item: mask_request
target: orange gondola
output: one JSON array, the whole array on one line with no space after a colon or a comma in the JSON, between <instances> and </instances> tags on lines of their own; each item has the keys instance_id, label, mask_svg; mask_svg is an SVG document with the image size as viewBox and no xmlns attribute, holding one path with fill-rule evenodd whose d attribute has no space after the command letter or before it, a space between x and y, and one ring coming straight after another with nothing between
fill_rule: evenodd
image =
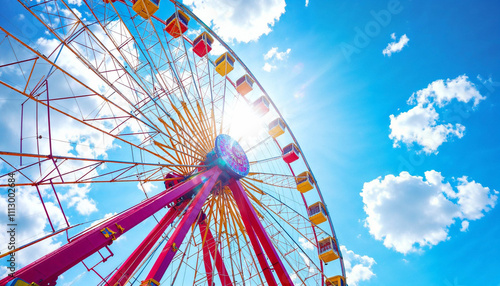
<instances>
[{"instance_id":1,"label":"orange gondola","mask_svg":"<svg viewBox=\"0 0 500 286\"><path fill-rule=\"evenodd\" d=\"M160 0L137 0L133 5L133 10L138 14L145 19L149 19L159 8L159 4Z\"/></svg>"},{"instance_id":2,"label":"orange gondola","mask_svg":"<svg viewBox=\"0 0 500 286\"><path fill-rule=\"evenodd\" d=\"M190 17L185 14L182 10L178 10L171 16L166 20L166 24L165 31L171 35L172 37L177 38L187 31L188 27L188 23L190 19Z\"/></svg>"},{"instance_id":3,"label":"orange gondola","mask_svg":"<svg viewBox=\"0 0 500 286\"><path fill-rule=\"evenodd\" d=\"M245 74L236 81L236 90L243 96L252 91L252 88L254 81L249 75Z\"/></svg>"}]
</instances>

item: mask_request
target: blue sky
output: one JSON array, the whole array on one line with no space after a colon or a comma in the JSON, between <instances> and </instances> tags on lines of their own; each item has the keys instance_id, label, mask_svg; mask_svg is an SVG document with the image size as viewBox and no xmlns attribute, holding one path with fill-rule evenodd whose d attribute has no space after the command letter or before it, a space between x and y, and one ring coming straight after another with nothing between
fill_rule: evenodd
<instances>
[{"instance_id":1,"label":"blue sky","mask_svg":"<svg viewBox=\"0 0 500 286\"><path fill-rule=\"evenodd\" d=\"M298 140L319 182L347 260L350 285L500 285L498 275L500 249L494 246L500 233L497 199L500 183L498 174L499 146L500 35L499 2L443 1L422 3L417 1L287 1L270 1L264 4L257 1L210 0L201 3L184 1L226 41L256 76L283 114ZM126 198L119 196L119 189L110 189L107 193L78 191L81 199L74 202L70 213L77 222L79 202L83 210L95 201L100 209L85 216L85 220L97 219L106 214L117 212L143 197L137 192ZM27 13L18 3L8 2L0 17L1 26L31 41L44 35L41 29L32 34L19 15ZM111 148L107 153L111 158L120 156L120 150ZM126 236L127 243L134 244L133 234ZM79 276L79 269L69 273L68 277ZM107 202L107 197L115 197L117 201ZM390 47L394 47L390 53L382 52Z\"/></svg>"},{"instance_id":2,"label":"blue sky","mask_svg":"<svg viewBox=\"0 0 500 286\"><path fill-rule=\"evenodd\" d=\"M367 213L362 209L365 205L360 194L365 183L391 175L397 176L405 170L412 176L424 177L426 171L437 170L453 187L459 184L458 178L465 176L490 189L490 194L499 189L497 162L500 157L498 142L500 134L497 124L499 120L498 109L499 37L500 20L495 16L500 8L493 0L479 3L468 1L442 1L434 2L400 1L401 12L393 15L386 26L379 25L379 32L375 33L373 12L387 11L388 1L352 1L348 2L310 1L308 7L297 1L287 3L286 10L269 35L263 36L256 42L235 45L236 49L278 104L294 131L312 167L326 197L340 242L355 253L371 257L377 262L370 268L374 276L358 285L498 285L500 281L493 274L498 267L498 248L492 246L500 230L496 223L500 214L495 206L481 218L471 221L467 231L461 232L461 219L454 217L451 225L442 227L447 237L425 246L413 245L415 249L405 254L384 245L384 238L377 240L366 225ZM406 102L415 93L437 80L454 79L466 75L469 81L485 99L473 107L473 101L465 103L454 100L439 109L437 124L462 124L465 128L462 139L451 135L432 153L424 153L422 145L401 143L395 148L390 137L390 114L395 116L414 108ZM277 68L268 73L263 70L263 53L275 46L282 52L291 49L286 60L277 62ZM368 44L348 57L343 52L344 44L354 46L358 29L364 32L367 27L373 31ZM390 56L382 54L390 42L397 42L404 34L409 38L407 45ZM406 223L413 226L415 239L425 238L427 224L416 225L416 217L404 217ZM426 188L400 184L403 190L417 189L413 201L426 195ZM377 212L393 213L389 205L383 205ZM400 203L412 208L411 202L403 199ZM402 233L404 229L393 228L390 233ZM490 84L481 82L491 78ZM390 37L395 32L396 41ZM392 222L378 221L384 225ZM294 73L300 67L301 73ZM397 237L404 243L405 238Z\"/></svg>"}]
</instances>

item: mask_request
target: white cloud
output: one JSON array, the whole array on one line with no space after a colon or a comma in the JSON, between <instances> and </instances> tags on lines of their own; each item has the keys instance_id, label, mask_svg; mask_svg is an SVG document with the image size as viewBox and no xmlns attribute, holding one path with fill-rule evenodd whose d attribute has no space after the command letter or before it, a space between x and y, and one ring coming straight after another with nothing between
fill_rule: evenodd
<instances>
[{"instance_id":1,"label":"white cloud","mask_svg":"<svg viewBox=\"0 0 500 286\"><path fill-rule=\"evenodd\" d=\"M361 255L357 254L347 248L341 244L340 249L343 255L346 272L346 279L349 285L356 286L362 281L367 281L371 279L375 274L373 273L372 266L377 263L373 258L365 255Z\"/></svg>"},{"instance_id":2,"label":"white cloud","mask_svg":"<svg viewBox=\"0 0 500 286\"><path fill-rule=\"evenodd\" d=\"M266 61L263 67L263 70L270 72L273 70L277 69L277 62L283 61L287 58L291 51L289 47L286 51L282 52L278 52L278 47L272 47L268 52L263 55Z\"/></svg>"},{"instance_id":3,"label":"white cloud","mask_svg":"<svg viewBox=\"0 0 500 286\"><path fill-rule=\"evenodd\" d=\"M364 204L364 209L367 215L365 225L376 240L382 240L387 248L392 248L404 254L420 250L424 247L436 245L448 239L449 227L454 224L456 220L476 220L495 206L498 192L482 186L474 181L469 182L465 176L458 180L458 184L454 188L450 183L445 182L442 174L433 170L425 173L425 177L413 176L406 172L401 172L400 176L388 175L384 178L380 177L364 184L361 194ZM469 227L468 222L462 225L462 229Z\"/></svg>"},{"instance_id":4,"label":"white cloud","mask_svg":"<svg viewBox=\"0 0 500 286\"><path fill-rule=\"evenodd\" d=\"M213 30L225 41L249 42L258 40L261 35L267 35L272 31L272 27L275 23L285 11L286 4L284 0L256 1L209 0L202 0L198 1L192 0L183 0L184 4L188 5L190 9L208 25L212 26Z\"/></svg>"},{"instance_id":5,"label":"white cloud","mask_svg":"<svg viewBox=\"0 0 500 286\"><path fill-rule=\"evenodd\" d=\"M38 194L34 188L16 188L16 213L15 217L16 229L16 246L18 247L34 240L48 234L52 231L44 209L40 202ZM56 249L63 245L59 242L56 242L54 237L50 237L17 253L16 254L17 269L31 262ZM7 222L7 201L6 197L3 193L0 199L0 241L4 242L9 241L9 236ZM59 208L53 202L46 202L45 205L53 225L56 230L66 226L64 218ZM7 245L5 244L1 245L2 253L7 251Z\"/></svg>"},{"instance_id":6,"label":"white cloud","mask_svg":"<svg viewBox=\"0 0 500 286\"><path fill-rule=\"evenodd\" d=\"M97 207L95 201L87 196L90 191L90 184L84 184L81 186L75 185L71 185L68 190L64 193L60 195L61 201L68 201L68 207L75 207L78 213L82 215L89 215L92 213L97 211Z\"/></svg>"},{"instance_id":7,"label":"white cloud","mask_svg":"<svg viewBox=\"0 0 500 286\"><path fill-rule=\"evenodd\" d=\"M488 212L490 210L495 206L498 196L497 197L498 191L491 191L488 187L484 187L480 184L473 181L469 182L466 176L458 179L459 183L457 187L458 192L456 195L463 214L463 217L472 220L476 220L481 218L484 216L484 212Z\"/></svg>"},{"instance_id":8,"label":"white cloud","mask_svg":"<svg viewBox=\"0 0 500 286\"><path fill-rule=\"evenodd\" d=\"M267 60L272 59L274 56L274 59L281 61L283 60L290 54L291 50L289 47L285 52L278 52L278 47L273 47L265 54L264 55L264 59Z\"/></svg>"},{"instance_id":9,"label":"white cloud","mask_svg":"<svg viewBox=\"0 0 500 286\"><path fill-rule=\"evenodd\" d=\"M390 114L390 127L391 131L389 138L393 140L395 147L399 146L399 141L408 145L415 143L423 147L423 151L427 153L435 153L440 145L448 141L449 138L454 137L462 138L464 134L465 128L462 124L437 124L439 117L439 115L433 106L424 107L420 105L418 105L413 108L396 116Z\"/></svg>"},{"instance_id":10,"label":"white cloud","mask_svg":"<svg viewBox=\"0 0 500 286\"><path fill-rule=\"evenodd\" d=\"M10 272L10 270L6 267L8 266L2 266L4 265L0 266L0 277L6 277Z\"/></svg>"},{"instance_id":11,"label":"white cloud","mask_svg":"<svg viewBox=\"0 0 500 286\"><path fill-rule=\"evenodd\" d=\"M394 53L400 52L404 47L408 45L409 39L405 33L399 40L400 41L395 41L388 44L386 48L383 50L383 54L386 55L391 56L393 52ZM396 37L394 33L390 35L393 40L396 40Z\"/></svg>"},{"instance_id":12,"label":"white cloud","mask_svg":"<svg viewBox=\"0 0 500 286\"><path fill-rule=\"evenodd\" d=\"M95 221L91 223L91 225L84 230L90 229L97 225L98 225L103 222L117 215L116 211L115 213L106 213L103 218Z\"/></svg>"},{"instance_id":13,"label":"white cloud","mask_svg":"<svg viewBox=\"0 0 500 286\"><path fill-rule=\"evenodd\" d=\"M225 47L217 41L214 41L213 45L212 43L212 49L210 53L212 55L217 56L222 54L227 51Z\"/></svg>"},{"instance_id":14,"label":"white cloud","mask_svg":"<svg viewBox=\"0 0 500 286\"><path fill-rule=\"evenodd\" d=\"M273 65L270 64L266 62L263 67L263 70L267 72L271 72L273 70L277 69L277 66Z\"/></svg>"},{"instance_id":15,"label":"white cloud","mask_svg":"<svg viewBox=\"0 0 500 286\"><path fill-rule=\"evenodd\" d=\"M468 221L462 221L461 226L461 227L460 231L464 232L468 231L469 223Z\"/></svg>"},{"instance_id":16,"label":"white cloud","mask_svg":"<svg viewBox=\"0 0 500 286\"><path fill-rule=\"evenodd\" d=\"M391 131L389 138L393 140L395 147L398 147L401 142L407 145L415 144L420 145L425 153L437 153L437 149L451 138L462 138L465 133L465 127L458 123L441 123L439 119L439 114L436 108L442 108L449 104L454 100L463 103L468 103L472 101L475 107L480 101L486 99L479 92L473 83L471 83L465 74L454 79L441 80L437 80L428 85L425 89L420 90L413 94L408 101L408 104L417 104L413 108L396 116L390 114L390 127Z\"/></svg>"},{"instance_id":17,"label":"white cloud","mask_svg":"<svg viewBox=\"0 0 500 286\"><path fill-rule=\"evenodd\" d=\"M408 103L417 103L418 105L433 104L439 107L442 107L448 104L454 99L460 102L466 103L473 101L476 107L485 97L481 95L474 84L468 80L468 76L462 75L454 79L441 80L437 80L429 84L427 88L418 91L411 96Z\"/></svg>"},{"instance_id":18,"label":"white cloud","mask_svg":"<svg viewBox=\"0 0 500 286\"><path fill-rule=\"evenodd\" d=\"M150 193L156 189L158 189L158 186L155 185L151 182L142 183L142 185L141 186L141 182L138 182L137 186L139 190L144 191L147 193Z\"/></svg>"},{"instance_id":19,"label":"white cloud","mask_svg":"<svg viewBox=\"0 0 500 286\"><path fill-rule=\"evenodd\" d=\"M305 7L308 7L309 3L309 0L306 0L305 3Z\"/></svg>"},{"instance_id":20,"label":"white cloud","mask_svg":"<svg viewBox=\"0 0 500 286\"><path fill-rule=\"evenodd\" d=\"M298 238L299 242L303 249L308 250L314 250L314 246L310 241L305 239L306 238L300 237Z\"/></svg>"},{"instance_id":21,"label":"white cloud","mask_svg":"<svg viewBox=\"0 0 500 286\"><path fill-rule=\"evenodd\" d=\"M82 0L70 0L67 2L71 5L75 5L80 6L82 5Z\"/></svg>"},{"instance_id":22,"label":"white cloud","mask_svg":"<svg viewBox=\"0 0 500 286\"><path fill-rule=\"evenodd\" d=\"M23 14L19 14L18 17L19 20L21 21L25 19L25 15Z\"/></svg>"}]
</instances>

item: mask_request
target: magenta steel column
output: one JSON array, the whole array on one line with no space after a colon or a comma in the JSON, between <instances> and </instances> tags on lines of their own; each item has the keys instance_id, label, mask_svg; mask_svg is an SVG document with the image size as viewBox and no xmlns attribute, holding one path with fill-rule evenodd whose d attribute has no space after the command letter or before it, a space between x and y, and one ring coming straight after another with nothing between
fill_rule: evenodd
<instances>
[{"instance_id":1,"label":"magenta steel column","mask_svg":"<svg viewBox=\"0 0 500 286\"><path fill-rule=\"evenodd\" d=\"M172 189L161 193L142 202L95 228L81 234L65 245L51 253L45 256L17 271L14 277L8 276L0 281L0 285L4 285L11 280L15 278L20 278L29 283L34 282L41 286L47 285L48 282L57 280L57 277L83 260L107 245L111 244L113 240L112 236L106 238L101 231L106 227L115 233L113 238L117 238L172 202L173 202L200 184L206 181L208 177L218 176L221 171L216 167L206 171Z\"/></svg>"},{"instance_id":2,"label":"magenta steel column","mask_svg":"<svg viewBox=\"0 0 500 286\"><path fill-rule=\"evenodd\" d=\"M217 249L215 241L209 228L204 221L198 223L202 239L205 237L205 241L202 248L208 247L213 259L215 260L216 267L221 281L221 284L225 286L234 286L230 278L218 248ZM206 233L206 238L205 236Z\"/></svg>"},{"instance_id":3,"label":"magenta steel column","mask_svg":"<svg viewBox=\"0 0 500 286\"><path fill-rule=\"evenodd\" d=\"M271 271L269 264L268 264L260 243L253 229L251 224L244 219L242 219L244 223L246 230L247 234L249 238L255 253L263 272L267 282L271 286L276 286L278 285ZM244 212L241 209L240 212Z\"/></svg>"},{"instance_id":4,"label":"magenta steel column","mask_svg":"<svg viewBox=\"0 0 500 286\"><path fill-rule=\"evenodd\" d=\"M229 186L232 192L241 214L242 219L244 223L248 233L251 232L247 229L252 228L257 236L274 268L279 279L282 285L294 285L275 249L274 246L257 216L257 215L240 182L231 178Z\"/></svg>"},{"instance_id":5,"label":"magenta steel column","mask_svg":"<svg viewBox=\"0 0 500 286\"><path fill-rule=\"evenodd\" d=\"M121 266L113 276L107 281L108 285L125 285L125 284L133 273L141 263L144 258L152 248L167 228L172 222L184 209L191 200L186 200L178 206L173 206L148 235Z\"/></svg>"},{"instance_id":6,"label":"magenta steel column","mask_svg":"<svg viewBox=\"0 0 500 286\"><path fill-rule=\"evenodd\" d=\"M209 250L207 244L204 244L202 249L203 251L203 257L204 263L207 279L208 286L213 286L213 282L212 269L213 271L210 255Z\"/></svg>"},{"instance_id":7,"label":"magenta steel column","mask_svg":"<svg viewBox=\"0 0 500 286\"><path fill-rule=\"evenodd\" d=\"M211 169L213 172L212 176L206 181L188 208L181 221L166 244L146 278L145 281L152 279L159 282L173 259L178 249L182 243L187 233L198 217L202 207L211 191L218 179L218 178L222 171L216 166Z\"/></svg>"}]
</instances>

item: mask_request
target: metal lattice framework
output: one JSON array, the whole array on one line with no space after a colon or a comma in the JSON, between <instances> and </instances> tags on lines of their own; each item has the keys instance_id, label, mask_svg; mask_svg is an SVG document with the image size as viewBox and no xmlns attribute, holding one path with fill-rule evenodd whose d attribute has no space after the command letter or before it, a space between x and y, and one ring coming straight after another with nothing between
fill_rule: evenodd
<instances>
[{"instance_id":1,"label":"metal lattice framework","mask_svg":"<svg viewBox=\"0 0 500 286\"><path fill-rule=\"evenodd\" d=\"M14 276L41 285L55 285L59 276L80 263L96 274L88 281L100 285L127 285L143 281L143 285L251 285L325 285L327 278L338 274L345 276L342 256L329 214L317 183L295 137L267 93L239 57L208 27L186 7L177 1L163 2L159 12L142 17L134 11L132 2L124 1L83 0L81 4L57 0L38 1L18 0L45 34L36 41L24 40L0 26L0 50L3 54L0 64L0 91L10 99L3 105L16 116L9 117L10 136L0 148L1 170L0 188L9 188L7 177L14 172L18 191L35 191L51 228L32 242L15 250L20 252L50 237L66 233L67 244L17 271ZM152 197L144 191L145 199L89 228L69 222L60 195L73 186L133 188L123 193L134 192L134 186L152 183L167 188ZM241 178L229 177L225 169L209 160L219 134L228 134L237 140L245 151L250 167L248 175ZM232 73L226 66L223 76L216 69L219 63L211 52L201 57L193 52L194 38L205 30L235 63ZM143 235L144 239L140 246L132 245L126 259L118 261L112 257L113 242L142 222L155 219L154 228ZM164 29L168 23L157 16L160 12L166 15L189 15L189 30L175 38ZM332 249L339 259L328 265L317 255L323 252L318 241L332 238ZM308 207L317 201L325 205L323 211L328 223L314 224ZM283 160L283 146L293 142L300 153L299 160L289 163ZM237 78L245 74L250 78L255 88L243 97L238 90ZM48 201L53 202L65 220L65 226L58 229L47 207ZM286 133L280 136L268 134L269 123L278 118L283 122ZM310 171L313 190L306 192L297 191L297 181L308 178L301 171ZM87 258L97 256L101 261L92 268L84 263ZM265 112L259 109L258 99L262 96L268 101ZM5 277L0 284L4 285L14 277ZM78 234L71 236L69 232L76 229Z\"/></svg>"}]
</instances>

